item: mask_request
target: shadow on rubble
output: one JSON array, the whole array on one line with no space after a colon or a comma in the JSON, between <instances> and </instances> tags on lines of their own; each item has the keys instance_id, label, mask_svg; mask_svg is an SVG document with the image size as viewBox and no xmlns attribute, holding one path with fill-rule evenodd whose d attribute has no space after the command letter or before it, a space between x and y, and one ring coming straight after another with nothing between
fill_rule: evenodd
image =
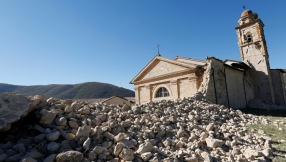
<instances>
[{"instance_id":1,"label":"shadow on rubble","mask_svg":"<svg viewBox=\"0 0 286 162\"><path fill-rule=\"evenodd\" d=\"M252 114L260 116L262 115L265 116L282 117L286 117L286 110L276 110L262 109L246 108L244 109L240 109L240 111L242 111L244 113L248 114Z\"/></svg>"},{"instance_id":2,"label":"shadow on rubble","mask_svg":"<svg viewBox=\"0 0 286 162\"><path fill-rule=\"evenodd\" d=\"M40 134L37 130L33 130L29 129L30 126L35 124L38 122L33 112L31 112L25 117L23 117L16 122L11 125L11 129L5 132L0 132L0 143L5 143L9 141L16 143L19 139L37 135Z\"/></svg>"}]
</instances>

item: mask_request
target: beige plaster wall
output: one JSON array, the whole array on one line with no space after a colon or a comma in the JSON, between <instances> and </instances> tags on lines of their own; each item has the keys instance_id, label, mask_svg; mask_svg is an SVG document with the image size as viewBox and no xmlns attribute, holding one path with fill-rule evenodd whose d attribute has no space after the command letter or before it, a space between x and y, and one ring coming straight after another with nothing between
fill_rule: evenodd
<instances>
[{"instance_id":1,"label":"beige plaster wall","mask_svg":"<svg viewBox=\"0 0 286 162\"><path fill-rule=\"evenodd\" d=\"M169 73L176 72L187 69L184 67L172 64L162 61L158 60L155 62L157 63L152 66L154 67L151 67L150 71L141 78L139 79L146 79L154 77L161 75L167 74Z\"/></svg>"},{"instance_id":2,"label":"beige plaster wall","mask_svg":"<svg viewBox=\"0 0 286 162\"><path fill-rule=\"evenodd\" d=\"M125 104L130 105L132 104L128 101L118 97L115 97L111 99L104 102L102 103L106 103L120 105L124 105Z\"/></svg>"},{"instance_id":3,"label":"beige plaster wall","mask_svg":"<svg viewBox=\"0 0 286 162\"><path fill-rule=\"evenodd\" d=\"M278 70L270 70L272 78L273 90L274 90L275 104L280 105L285 105L285 86L284 82L283 73L282 73Z\"/></svg>"},{"instance_id":4,"label":"beige plaster wall","mask_svg":"<svg viewBox=\"0 0 286 162\"><path fill-rule=\"evenodd\" d=\"M179 79L178 81L179 97L180 98L189 97L196 93L197 92L196 83L196 79L194 78L185 78L183 79Z\"/></svg>"},{"instance_id":5,"label":"beige plaster wall","mask_svg":"<svg viewBox=\"0 0 286 162\"><path fill-rule=\"evenodd\" d=\"M150 88L148 86L142 85L143 86L139 86L138 91L139 95L139 99L138 103L140 104L150 102L151 97L150 92ZM137 104L137 101L136 102Z\"/></svg>"},{"instance_id":6,"label":"beige plaster wall","mask_svg":"<svg viewBox=\"0 0 286 162\"><path fill-rule=\"evenodd\" d=\"M139 84L134 87L138 88L135 88L136 102L138 104L142 104L153 101L154 102L161 100L174 100L179 98L188 97L196 93L198 89L197 82L201 80L200 76L196 76L195 73L185 74L181 73L177 73L177 76L176 76L169 78L165 78L142 84ZM161 87L165 87L169 92L170 97L163 97L157 98L155 97L157 90Z\"/></svg>"}]
</instances>

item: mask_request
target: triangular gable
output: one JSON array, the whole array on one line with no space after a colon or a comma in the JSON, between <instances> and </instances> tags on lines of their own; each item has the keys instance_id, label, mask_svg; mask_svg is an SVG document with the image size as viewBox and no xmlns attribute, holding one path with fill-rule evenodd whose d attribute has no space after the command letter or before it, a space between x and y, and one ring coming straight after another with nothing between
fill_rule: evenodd
<instances>
[{"instance_id":1,"label":"triangular gable","mask_svg":"<svg viewBox=\"0 0 286 162\"><path fill-rule=\"evenodd\" d=\"M189 64L177 61L176 61L166 58L160 56L156 56L138 73L130 83L133 84L138 81L156 77L163 75L167 75L168 74L186 70L191 69L195 69L196 67L196 66Z\"/></svg>"}]
</instances>

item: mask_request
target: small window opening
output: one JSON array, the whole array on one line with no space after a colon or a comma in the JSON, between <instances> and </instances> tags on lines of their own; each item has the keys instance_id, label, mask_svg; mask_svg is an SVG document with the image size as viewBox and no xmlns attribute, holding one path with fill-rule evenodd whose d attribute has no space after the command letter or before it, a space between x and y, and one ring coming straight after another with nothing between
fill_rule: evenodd
<instances>
[{"instance_id":1,"label":"small window opening","mask_svg":"<svg viewBox=\"0 0 286 162\"><path fill-rule=\"evenodd\" d=\"M250 34L245 34L244 37L244 41L248 43L252 42L252 35Z\"/></svg>"},{"instance_id":2,"label":"small window opening","mask_svg":"<svg viewBox=\"0 0 286 162\"><path fill-rule=\"evenodd\" d=\"M169 96L169 92L168 91L165 87L163 87L159 88L159 89L156 93L156 97L155 95L156 99L158 97L168 97Z\"/></svg>"}]
</instances>

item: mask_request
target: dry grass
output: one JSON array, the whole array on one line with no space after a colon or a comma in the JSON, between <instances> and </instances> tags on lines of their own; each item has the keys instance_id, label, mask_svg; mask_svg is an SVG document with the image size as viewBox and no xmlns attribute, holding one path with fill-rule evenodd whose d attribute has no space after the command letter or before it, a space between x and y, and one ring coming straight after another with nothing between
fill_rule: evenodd
<instances>
[{"instance_id":1,"label":"dry grass","mask_svg":"<svg viewBox=\"0 0 286 162\"><path fill-rule=\"evenodd\" d=\"M249 133L251 129L262 130L264 131L266 135L271 137L272 139L271 141L273 149L273 157L270 158L272 158L274 162L286 162L286 111L280 111L276 110L276 111L256 110L251 110L247 109L249 110L242 110L246 113L250 113L256 115L262 116L269 119L272 122L268 125L264 124L257 124L249 125L247 126L249 131ZM285 140L284 142L282 141Z\"/></svg>"}]
</instances>

